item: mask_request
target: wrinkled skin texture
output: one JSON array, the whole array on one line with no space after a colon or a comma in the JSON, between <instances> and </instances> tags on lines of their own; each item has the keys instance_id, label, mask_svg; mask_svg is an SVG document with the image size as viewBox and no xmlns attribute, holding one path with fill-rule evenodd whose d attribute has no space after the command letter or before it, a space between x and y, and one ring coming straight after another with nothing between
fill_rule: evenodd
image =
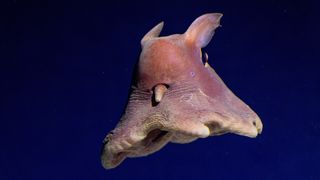
<instances>
[{"instance_id":1,"label":"wrinkled skin texture","mask_svg":"<svg viewBox=\"0 0 320 180\"><path fill-rule=\"evenodd\" d=\"M124 114L115 129L108 134L105 138L101 157L103 166L107 169L113 168L117 166L127 157L139 157L148 155L159 150L169 142L178 143L188 143L200 138L228 133L233 133L249 137L256 137L262 130L262 122L253 110L232 93L207 62L203 63L201 54L201 48L205 47L209 42L214 34L214 30L218 27L222 14L216 13L212 13L201 16L195 20L184 34L179 34L163 37L158 37L163 26L162 22L149 31L141 41L142 49L139 61L135 87L132 91Z\"/></svg>"}]
</instances>

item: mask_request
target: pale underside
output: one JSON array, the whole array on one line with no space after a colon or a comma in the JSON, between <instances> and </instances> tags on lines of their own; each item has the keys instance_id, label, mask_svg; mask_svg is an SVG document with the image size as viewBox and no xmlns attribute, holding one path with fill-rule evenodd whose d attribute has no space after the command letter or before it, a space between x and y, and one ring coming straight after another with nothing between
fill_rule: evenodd
<instances>
[{"instance_id":1,"label":"pale underside","mask_svg":"<svg viewBox=\"0 0 320 180\"><path fill-rule=\"evenodd\" d=\"M262 124L259 118L248 106L243 103L240 105L247 110L240 112L234 105L242 101L235 96L231 91L227 91L219 96L212 98L207 95L197 87L191 84L180 83L170 86L163 96L160 103L152 101L154 95L153 92L146 92L138 89L134 89L131 95L126 112L115 130L106 137L105 142L106 145L104 150L103 163L106 168L112 168L117 166L127 157L138 157L148 155L157 151L169 142L178 143L189 143L199 138L205 138L209 136L221 135L227 133L233 133L250 137L256 137L262 130ZM213 69L206 63L207 70L215 73ZM226 86L222 82L221 86ZM130 121L126 120L130 117Z\"/></svg>"}]
</instances>

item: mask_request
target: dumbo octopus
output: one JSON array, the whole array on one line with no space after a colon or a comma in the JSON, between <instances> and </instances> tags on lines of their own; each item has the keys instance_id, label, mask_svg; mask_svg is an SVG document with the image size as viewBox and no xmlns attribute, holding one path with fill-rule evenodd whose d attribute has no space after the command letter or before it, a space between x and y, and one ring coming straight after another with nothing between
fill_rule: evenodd
<instances>
[{"instance_id":1,"label":"dumbo octopus","mask_svg":"<svg viewBox=\"0 0 320 180\"><path fill-rule=\"evenodd\" d=\"M138 62L133 84L125 111L115 129L110 132L104 139L101 157L103 167L107 169L116 168L126 157L137 157L146 156L159 150L168 143L189 143L197 139L229 133L233 133L253 138L262 132L263 125L257 114L247 105L231 92L208 62L208 55L201 51L212 39L215 29L220 26L221 13L208 13L197 18L189 27L185 33L161 37L159 35L163 27L163 21L150 30L141 40L142 51Z\"/></svg>"}]
</instances>

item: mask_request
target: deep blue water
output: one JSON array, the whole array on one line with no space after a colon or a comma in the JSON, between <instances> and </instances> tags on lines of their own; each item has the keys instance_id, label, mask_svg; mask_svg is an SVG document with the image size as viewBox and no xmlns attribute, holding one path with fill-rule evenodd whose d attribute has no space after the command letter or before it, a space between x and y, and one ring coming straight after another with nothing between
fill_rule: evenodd
<instances>
[{"instance_id":1,"label":"deep blue water","mask_svg":"<svg viewBox=\"0 0 320 180\"><path fill-rule=\"evenodd\" d=\"M287 179L320 180L320 128L319 107L320 93L319 52L319 7L316 1L281 0L259 1L164 1L129 1L125 2L91 1L76 0L72 1L3 1L1 14L0 105L0 179L105 179L109 180L118 179L218 179L251 179L262 180ZM230 89L255 110L260 116L264 124L264 131L258 138L252 139L231 134L203 139L184 145L170 144L158 152L148 157L125 160L118 168L107 171L103 169L100 163L100 150L103 138L117 123L126 103L133 69L140 51L140 39L152 27L163 20L165 24L162 35L183 33L195 18L207 12L220 12L224 14L221 23L212 41L204 50L209 54L211 64Z\"/></svg>"}]
</instances>

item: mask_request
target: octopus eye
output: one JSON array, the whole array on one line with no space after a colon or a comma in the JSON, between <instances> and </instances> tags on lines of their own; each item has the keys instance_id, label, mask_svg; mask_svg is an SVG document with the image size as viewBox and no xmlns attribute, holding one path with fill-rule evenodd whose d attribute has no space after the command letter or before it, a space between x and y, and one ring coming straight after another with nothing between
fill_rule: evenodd
<instances>
[{"instance_id":1,"label":"octopus eye","mask_svg":"<svg viewBox=\"0 0 320 180\"><path fill-rule=\"evenodd\" d=\"M201 50L201 58L204 65L207 63L208 63L208 54L206 52L202 52Z\"/></svg>"}]
</instances>

